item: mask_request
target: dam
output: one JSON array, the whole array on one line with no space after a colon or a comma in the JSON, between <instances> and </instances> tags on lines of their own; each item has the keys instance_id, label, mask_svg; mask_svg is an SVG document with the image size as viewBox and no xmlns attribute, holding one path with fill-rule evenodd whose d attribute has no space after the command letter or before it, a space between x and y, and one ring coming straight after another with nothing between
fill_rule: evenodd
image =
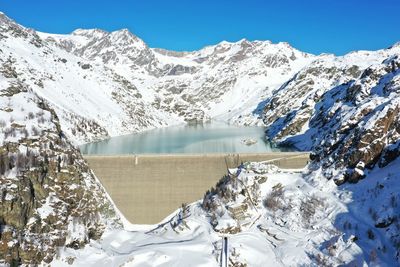
<instances>
[{"instance_id":1,"label":"dam","mask_svg":"<svg viewBox=\"0 0 400 267\"><path fill-rule=\"evenodd\" d=\"M199 154L151 154L129 155L83 155L89 165L105 188L118 208L131 223L138 224L156 224L180 207L182 203L190 203L202 199L205 192L216 184L227 172L227 168L237 167L241 162L254 161L268 161L284 169L296 169L303 168L309 160L309 154L302 152L270 152L266 153L243 153L231 154L221 153Z\"/></svg>"}]
</instances>

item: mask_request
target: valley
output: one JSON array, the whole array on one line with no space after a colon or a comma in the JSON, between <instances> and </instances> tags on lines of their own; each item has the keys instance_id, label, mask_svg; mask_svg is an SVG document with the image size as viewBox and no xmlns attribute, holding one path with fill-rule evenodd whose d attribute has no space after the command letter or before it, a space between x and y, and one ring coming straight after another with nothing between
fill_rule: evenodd
<instances>
[{"instance_id":1,"label":"valley","mask_svg":"<svg viewBox=\"0 0 400 267\"><path fill-rule=\"evenodd\" d=\"M304 53L285 42L253 41L222 42L189 52L179 52L150 47L141 39L126 29L108 32L100 29L78 29L69 34L51 34L24 27L0 12L0 186L1 194L0 217L0 264L15 266L180 266L220 266L222 262L222 238L229 238L228 256L231 266L261 266L267 262L274 266L398 266L400 262L400 43L375 51L355 51L341 56ZM161 194L172 195L176 183L193 197L164 204L148 213L157 214L150 225L136 223L134 216L128 220L118 208L119 200L114 200L113 185L126 192L119 196L127 207L136 204L123 199L134 193L133 199L146 201L142 213L161 202ZM304 154L300 165L288 169L275 157L289 148ZM224 165L225 153L240 154L259 153L263 156L243 158ZM146 184L145 190L133 183L125 172L136 165L142 167L133 178ZM101 172L113 172L115 177L103 178ZM274 160L266 161L265 152L271 152ZM178 169L183 160L189 167ZM167 180L158 179L162 173L167 175ZM157 212L165 204L169 209ZM147 159L150 165L139 165Z\"/></svg>"}]
</instances>

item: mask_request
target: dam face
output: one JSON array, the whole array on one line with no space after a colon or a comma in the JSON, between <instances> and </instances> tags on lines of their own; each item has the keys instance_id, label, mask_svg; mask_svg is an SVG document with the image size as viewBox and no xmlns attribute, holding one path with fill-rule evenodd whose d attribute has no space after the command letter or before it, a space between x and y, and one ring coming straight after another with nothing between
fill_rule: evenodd
<instances>
[{"instance_id":1,"label":"dam face","mask_svg":"<svg viewBox=\"0 0 400 267\"><path fill-rule=\"evenodd\" d=\"M184 154L125 155L117 156L84 156L92 169L107 191L118 208L131 223L138 224L156 224L180 207L182 203L190 203L202 199L206 191L216 184L227 172L227 168L237 167L241 162L252 161L269 161L281 168L291 169L302 168L306 165L309 158L309 153L289 152L275 152L260 154L200 154L196 155Z\"/></svg>"}]
</instances>

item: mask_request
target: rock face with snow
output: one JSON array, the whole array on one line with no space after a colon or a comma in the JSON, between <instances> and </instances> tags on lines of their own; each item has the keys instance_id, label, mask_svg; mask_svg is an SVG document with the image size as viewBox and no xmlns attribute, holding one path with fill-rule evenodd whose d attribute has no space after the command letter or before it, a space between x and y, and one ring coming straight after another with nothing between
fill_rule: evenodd
<instances>
[{"instance_id":1,"label":"rock face with snow","mask_svg":"<svg viewBox=\"0 0 400 267\"><path fill-rule=\"evenodd\" d=\"M373 168L378 162L381 167L386 165L398 155L395 151L400 139L399 122L399 63L400 49L397 45L388 49L375 52L355 52L339 58L328 57L314 62L302 70L275 92L274 96L265 101L264 115L264 121L267 127L267 137L271 140L276 141L283 145L292 145L304 150L313 150L312 160L324 169L327 177L335 179L339 185L346 181L355 182L364 177L364 168Z\"/></svg>"},{"instance_id":2,"label":"rock face with snow","mask_svg":"<svg viewBox=\"0 0 400 267\"><path fill-rule=\"evenodd\" d=\"M370 171L364 183L352 184L348 183L340 187L336 186L333 180L326 180L322 171L309 169L301 173L292 173L264 163L244 163L237 169L230 170L230 174L220 180L215 187L205 194L201 206L206 213L211 227L220 236L228 236L230 244L229 257L240 266L260 266L267 262L275 266L327 266L350 265L361 266L365 265L396 266L400 263L400 239L399 235L400 223L397 217L400 211L399 178L400 157L383 168L377 167ZM191 214L186 221L203 218L202 214Z\"/></svg>"},{"instance_id":3,"label":"rock face with snow","mask_svg":"<svg viewBox=\"0 0 400 267\"><path fill-rule=\"evenodd\" d=\"M316 110L320 110L310 122L311 127L318 129L330 129L323 133L319 146L315 147L314 156L317 162L320 158L323 162L323 169L340 169L344 167L348 167L345 173L336 177L338 184L346 181L356 182L363 177L364 168L372 168L379 162L380 167L386 166L394 157L387 156L387 151L400 140L400 96L399 92L400 82L400 62L397 56L387 58L383 63L367 68L358 79L332 89L324 94ZM388 150L384 151L387 146Z\"/></svg>"},{"instance_id":4,"label":"rock face with snow","mask_svg":"<svg viewBox=\"0 0 400 267\"><path fill-rule=\"evenodd\" d=\"M339 194L350 194L354 197L346 202L349 211L340 216L336 216L335 222L339 225L338 230L348 234L358 233L357 238L366 233L369 240L364 239L356 242L367 256L365 258L369 264L388 265L398 265L400 258L399 250L400 246L398 216L398 167L400 152L400 93L400 48L398 44L387 49L374 52L356 52L338 58L318 60L303 69L274 93L274 96L265 100L264 121L267 127L267 137L283 145L292 145L304 150L312 150L311 161L306 178L328 185L330 180L339 186ZM360 234L359 227L360 221L367 227ZM391 263L382 263L386 260L395 261ZM387 252L390 246L393 252ZM354 222L358 226L354 230ZM347 184L359 182L356 185ZM360 182L364 177L366 181Z\"/></svg>"},{"instance_id":5,"label":"rock face with snow","mask_svg":"<svg viewBox=\"0 0 400 267\"><path fill-rule=\"evenodd\" d=\"M1 194L0 219L1 234L0 239L0 262L16 266L20 264L29 265L36 265L42 262L51 262L57 254L57 248L65 246L77 249L82 247L91 240L99 239L105 230L120 227L119 219L99 182L94 176L79 152L66 138L61 128L59 119L56 113L45 100L33 92L32 88L21 79L14 68L0 58L2 66L0 70L0 187Z\"/></svg>"},{"instance_id":6,"label":"rock face with snow","mask_svg":"<svg viewBox=\"0 0 400 267\"><path fill-rule=\"evenodd\" d=\"M300 178L301 174L296 174L281 170L273 165L265 163L245 163L237 169L231 170L230 174L220 180L214 188L204 196L202 206L209 216L213 229L218 233L229 236L236 255L229 255L241 266L259 266L266 262L274 266L319 266L324 262L328 265L348 264L352 262L362 263L362 259L350 254L345 250L358 248L353 237L344 238L338 233L334 234L335 228L329 221L324 211L328 210L333 213L337 213L343 210L335 197L327 193L323 194L319 191L317 186L312 186L307 181ZM255 247L262 246L263 253L253 258L249 249L251 245ZM327 239L332 238L330 243L324 245L312 243L318 238ZM321 252L329 247L331 255ZM238 242L239 236L247 237Z\"/></svg>"}]
</instances>

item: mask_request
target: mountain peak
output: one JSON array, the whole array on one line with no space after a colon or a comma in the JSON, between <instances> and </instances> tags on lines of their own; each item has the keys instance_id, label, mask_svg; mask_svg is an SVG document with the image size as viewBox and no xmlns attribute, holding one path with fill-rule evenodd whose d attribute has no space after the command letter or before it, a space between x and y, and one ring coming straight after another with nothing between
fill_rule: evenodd
<instances>
[{"instance_id":1,"label":"mountain peak","mask_svg":"<svg viewBox=\"0 0 400 267\"><path fill-rule=\"evenodd\" d=\"M389 49L396 48L400 48L400 41L399 41L395 43L388 48Z\"/></svg>"},{"instance_id":2,"label":"mountain peak","mask_svg":"<svg viewBox=\"0 0 400 267\"><path fill-rule=\"evenodd\" d=\"M95 28L96 29L82 29L80 28L75 30L70 34L74 35L90 37L95 37L99 38L104 36L105 35L109 33L105 31L104 30Z\"/></svg>"},{"instance_id":3,"label":"mountain peak","mask_svg":"<svg viewBox=\"0 0 400 267\"><path fill-rule=\"evenodd\" d=\"M281 47L287 48L287 49L291 50L296 49L288 42L278 42L277 45Z\"/></svg>"},{"instance_id":4,"label":"mountain peak","mask_svg":"<svg viewBox=\"0 0 400 267\"><path fill-rule=\"evenodd\" d=\"M16 22L10 18L4 13L2 12L0 12L0 23L3 24L15 24L16 26ZM0 26L2 26L1 24Z\"/></svg>"},{"instance_id":5,"label":"mountain peak","mask_svg":"<svg viewBox=\"0 0 400 267\"><path fill-rule=\"evenodd\" d=\"M117 32L125 34L132 34L129 30L128 28L124 28L116 31L114 32Z\"/></svg>"},{"instance_id":6,"label":"mountain peak","mask_svg":"<svg viewBox=\"0 0 400 267\"><path fill-rule=\"evenodd\" d=\"M6 16L5 13L0 11L0 19L7 18L5 19L12 20Z\"/></svg>"},{"instance_id":7,"label":"mountain peak","mask_svg":"<svg viewBox=\"0 0 400 267\"><path fill-rule=\"evenodd\" d=\"M120 30L114 31L110 33L110 38L113 42L125 45L134 45L142 49L147 47L147 45L138 37L132 33L126 28Z\"/></svg>"},{"instance_id":8,"label":"mountain peak","mask_svg":"<svg viewBox=\"0 0 400 267\"><path fill-rule=\"evenodd\" d=\"M139 39L138 37L131 32L126 28L125 28L111 32L111 35L116 37L125 38L130 38Z\"/></svg>"}]
</instances>

